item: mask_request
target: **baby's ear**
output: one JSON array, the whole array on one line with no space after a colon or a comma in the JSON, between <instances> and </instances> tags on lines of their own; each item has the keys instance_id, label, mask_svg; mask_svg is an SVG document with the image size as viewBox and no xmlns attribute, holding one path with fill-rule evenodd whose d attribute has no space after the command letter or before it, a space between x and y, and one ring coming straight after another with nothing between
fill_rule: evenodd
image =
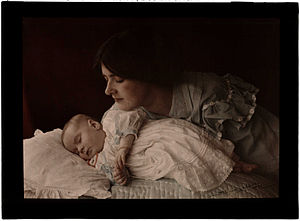
<instances>
[{"instance_id":1,"label":"baby's ear","mask_svg":"<svg viewBox=\"0 0 300 221\"><path fill-rule=\"evenodd\" d=\"M88 125L91 127L95 128L97 130L101 129L101 124L97 121L90 119L88 119Z\"/></svg>"}]
</instances>

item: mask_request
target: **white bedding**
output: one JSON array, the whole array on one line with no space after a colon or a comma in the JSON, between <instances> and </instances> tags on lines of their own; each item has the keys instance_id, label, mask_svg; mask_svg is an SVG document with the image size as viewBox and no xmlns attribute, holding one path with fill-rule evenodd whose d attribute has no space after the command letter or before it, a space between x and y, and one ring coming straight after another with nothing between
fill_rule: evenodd
<instances>
[{"instance_id":1,"label":"white bedding","mask_svg":"<svg viewBox=\"0 0 300 221\"><path fill-rule=\"evenodd\" d=\"M136 179L131 182L128 186L120 186L118 185L112 186L112 199L213 199L258 198L278 198L278 186L272 182L258 175L254 174L232 173L225 182L218 187L212 190L203 192L196 192L190 191L180 185L175 181L171 179L165 179L165 178L155 181Z\"/></svg>"},{"instance_id":2,"label":"white bedding","mask_svg":"<svg viewBox=\"0 0 300 221\"><path fill-rule=\"evenodd\" d=\"M63 146L61 142L61 129L57 129L44 133L38 129L35 133L35 136L31 138L23 140L24 179L24 198L52 198L58 199L62 198L75 199L82 195L86 195L98 198L109 198L111 195L109 181L104 174L94 168L87 165L87 163L78 156L67 151Z\"/></svg>"},{"instance_id":3,"label":"white bedding","mask_svg":"<svg viewBox=\"0 0 300 221\"><path fill-rule=\"evenodd\" d=\"M142 179L155 180L162 178L172 178L189 190L196 191L207 191L215 188L222 184L232 171L234 163L229 157L234 149L234 145L229 140L219 140L209 134L204 130L184 120L169 118L158 120L149 120L141 127L139 133L127 158L126 165L133 177ZM96 156L92 161L93 165L100 170L105 165L105 170L113 168L115 160L115 156L118 146L114 142L115 134L117 129L114 123L116 118L123 114L120 110L109 110L106 114L102 121L104 129L107 135L103 151Z\"/></svg>"},{"instance_id":4,"label":"white bedding","mask_svg":"<svg viewBox=\"0 0 300 221\"><path fill-rule=\"evenodd\" d=\"M188 190L173 180L164 178L157 181L135 179L127 186L110 186L108 179L101 173L97 170L89 166L79 157L65 150L60 142L61 129L57 129L45 133L38 131L34 137L23 140L24 156L24 198L45 198L74 199L84 196L105 199L103 198L144 199L157 198L161 199L166 198L178 199L183 198L202 198L206 199L213 198L269 198L278 197L278 192L277 185L255 174L241 174L233 173L218 187L209 191L196 193Z\"/></svg>"}]
</instances>

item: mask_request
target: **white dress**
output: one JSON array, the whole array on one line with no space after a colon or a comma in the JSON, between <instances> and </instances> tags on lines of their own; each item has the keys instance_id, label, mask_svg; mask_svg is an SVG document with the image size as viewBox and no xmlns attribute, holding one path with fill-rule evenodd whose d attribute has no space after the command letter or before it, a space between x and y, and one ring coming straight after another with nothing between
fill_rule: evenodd
<instances>
[{"instance_id":1,"label":"white dress","mask_svg":"<svg viewBox=\"0 0 300 221\"><path fill-rule=\"evenodd\" d=\"M89 164L103 170L107 173L111 175L114 164L115 154L118 148L118 141L120 136L127 135L131 129L130 125L134 125L133 128L140 127L132 148L127 157L126 166L129 170L132 177L145 179L156 180L163 177L175 179L179 184L193 191L207 191L217 187L223 183L231 172L234 164L230 157L234 148L232 142L223 139L219 140L214 137L204 130L184 120L169 118L157 120L145 120L143 109L138 109L134 111L124 111L109 109L102 119L103 127L107 135L103 151L90 160Z\"/></svg>"}]
</instances>

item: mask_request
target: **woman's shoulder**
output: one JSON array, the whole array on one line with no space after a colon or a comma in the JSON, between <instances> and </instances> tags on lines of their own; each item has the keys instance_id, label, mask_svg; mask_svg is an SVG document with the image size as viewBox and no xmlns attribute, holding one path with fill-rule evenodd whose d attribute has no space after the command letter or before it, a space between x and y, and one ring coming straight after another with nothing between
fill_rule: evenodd
<instances>
[{"instance_id":1,"label":"woman's shoulder","mask_svg":"<svg viewBox=\"0 0 300 221\"><path fill-rule=\"evenodd\" d=\"M184 72L182 80L182 83L195 84L206 81L204 82L208 83L206 82L220 81L222 77L219 75L215 73L211 72L195 72L189 71L191 72Z\"/></svg>"},{"instance_id":2,"label":"woman's shoulder","mask_svg":"<svg viewBox=\"0 0 300 221\"><path fill-rule=\"evenodd\" d=\"M183 80L180 84L176 85L177 90L184 91L189 91L189 93L199 93L212 92L216 90L224 88L223 87L224 81L222 77L222 76L212 72L186 72L185 71Z\"/></svg>"}]
</instances>

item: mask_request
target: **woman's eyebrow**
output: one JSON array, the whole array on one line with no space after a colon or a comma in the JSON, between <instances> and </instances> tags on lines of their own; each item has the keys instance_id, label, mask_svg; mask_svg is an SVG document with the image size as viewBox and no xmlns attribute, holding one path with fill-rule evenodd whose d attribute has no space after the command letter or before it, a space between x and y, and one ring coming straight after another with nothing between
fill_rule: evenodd
<instances>
[{"instance_id":1,"label":"woman's eyebrow","mask_svg":"<svg viewBox=\"0 0 300 221\"><path fill-rule=\"evenodd\" d=\"M106 74L102 73L102 76L105 77L113 77L117 75L110 73L112 74Z\"/></svg>"}]
</instances>

